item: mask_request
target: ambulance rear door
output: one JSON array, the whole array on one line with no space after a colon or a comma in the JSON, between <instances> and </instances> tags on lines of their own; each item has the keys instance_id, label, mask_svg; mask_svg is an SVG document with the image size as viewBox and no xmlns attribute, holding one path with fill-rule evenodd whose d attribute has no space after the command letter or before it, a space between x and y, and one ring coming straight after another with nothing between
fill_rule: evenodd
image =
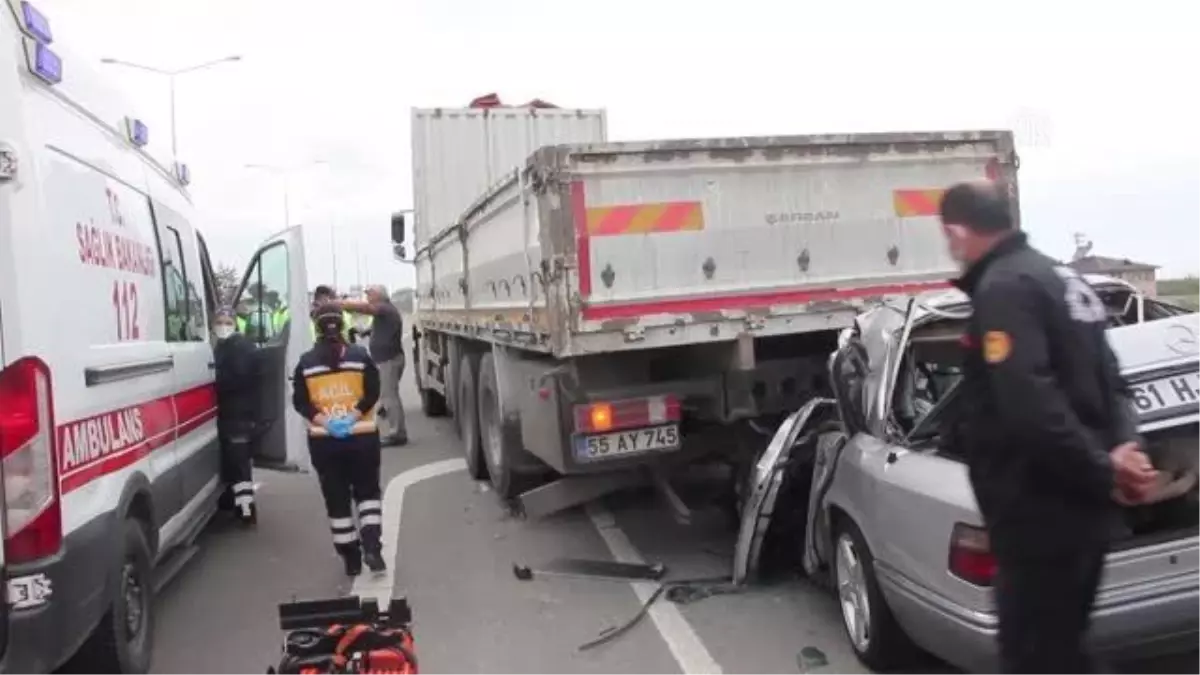
<instances>
[{"instance_id":1,"label":"ambulance rear door","mask_svg":"<svg viewBox=\"0 0 1200 675\"><path fill-rule=\"evenodd\" d=\"M291 409L291 377L301 355L313 346L308 322L309 298L302 227L297 225L267 239L254 254L237 293L239 311L248 310L247 333L257 343L261 379L260 416L255 461L257 465L288 469L307 469L309 464L304 420Z\"/></svg>"}]
</instances>

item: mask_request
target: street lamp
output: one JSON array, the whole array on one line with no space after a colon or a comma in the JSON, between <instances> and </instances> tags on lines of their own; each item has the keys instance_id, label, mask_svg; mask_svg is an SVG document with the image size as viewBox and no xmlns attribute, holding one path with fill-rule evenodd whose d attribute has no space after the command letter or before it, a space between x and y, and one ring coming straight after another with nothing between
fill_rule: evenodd
<instances>
[{"instance_id":1,"label":"street lamp","mask_svg":"<svg viewBox=\"0 0 1200 675\"><path fill-rule=\"evenodd\" d=\"M163 69L112 58L102 58L100 63L127 67L168 77L170 97L170 115L171 147L173 160L178 161L176 127L176 107L175 80L178 76L212 67L223 63L240 61L242 57L238 55L233 55L179 69Z\"/></svg>"}]
</instances>

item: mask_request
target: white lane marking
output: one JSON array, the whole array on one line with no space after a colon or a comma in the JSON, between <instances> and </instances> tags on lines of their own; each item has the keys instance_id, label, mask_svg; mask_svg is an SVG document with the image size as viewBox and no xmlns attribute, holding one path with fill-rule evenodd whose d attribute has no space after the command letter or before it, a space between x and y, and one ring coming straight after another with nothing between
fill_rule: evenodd
<instances>
[{"instance_id":1,"label":"white lane marking","mask_svg":"<svg viewBox=\"0 0 1200 675\"><path fill-rule=\"evenodd\" d=\"M388 565L386 572L378 574L365 572L354 580L351 593L361 598L376 598L381 607L386 607L394 592L396 557L405 491L414 484L439 476L466 469L465 459L455 458L431 463L409 469L395 476L389 482L384 493L382 520L382 554Z\"/></svg>"},{"instance_id":2,"label":"white lane marking","mask_svg":"<svg viewBox=\"0 0 1200 675\"><path fill-rule=\"evenodd\" d=\"M648 614L683 672L688 675L703 673L722 674L722 670L675 604L661 598L649 610ZM644 560L622 529L617 525L614 517L606 508L598 503L590 503L585 507L589 517L616 561L635 564L645 564ZM647 602L659 586L654 582L631 582L632 588L641 603Z\"/></svg>"}]
</instances>

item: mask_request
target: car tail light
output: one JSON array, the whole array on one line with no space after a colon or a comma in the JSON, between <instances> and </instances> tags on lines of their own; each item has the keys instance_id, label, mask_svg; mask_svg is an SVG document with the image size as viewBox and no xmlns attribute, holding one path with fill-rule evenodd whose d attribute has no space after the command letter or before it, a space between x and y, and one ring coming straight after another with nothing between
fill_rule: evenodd
<instances>
[{"instance_id":1,"label":"car tail light","mask_svg":"<svg viewBox=\"0 0 1200 675\"><path fill-rule=\"evenodd\" d=\"M40 359L26 357L15 362L0 372L0 472L4 484L3 517L5 560L6 564L18 564L36 560L56 554L62 545L61 509L59 497L50 371Z\"/></svg>"},{"instance_id":2,"label":"car tail light","mask_svg":"<svg viewBox=\"0 0 1200 675\"><path fill-rule=\"evenodd\" d=\"M574 406L575 430L579 433L603 433L616 430L639 428L680 421L680 405L678 399L671 395L663 395L642 398L597 402Z\"/></svg>"},{"instance_id":3,"label":"car tail light","mask_svg":"<svg viewBox=\"0 0 1200 675\"><path fill-rule=\"evenodd\" d=\"M987 532L981 528L959 523L954 526L951 537L949 559L949 571L955 576L974 585L987 587L992 585L997 571L997 562L991 551Z\"/></svg>"}]
</instances>

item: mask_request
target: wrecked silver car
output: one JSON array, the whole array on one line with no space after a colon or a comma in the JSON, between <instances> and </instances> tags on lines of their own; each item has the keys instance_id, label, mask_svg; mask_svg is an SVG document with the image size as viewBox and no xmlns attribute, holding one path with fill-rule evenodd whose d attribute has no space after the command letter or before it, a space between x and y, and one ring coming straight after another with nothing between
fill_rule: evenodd
<instances>
[{"instance_id":1,"label":"wrecked silver car","mask_svg":"<svg viewBox=\"0 0 1200 675\"><path fill-rule=\"evenodd\" d=\"M733 576L738 583L756 575L771 539L788 538L797 546L805 573L828 584L837 594L848 639L861 661L875 670L901 667L917 647L967 670L993 672L997 669L995 638L998 622L991 591L996 568L962 457L939 443L940 426L956 400L961 354L960 339L971 310L965 295L949 291L913 300L906 309L887 305L859 316L855 327L844 331L829 366L834 397L814 399L780 425L745 486ZM1152 503L1125 509L1124 527L1114 534L1090 635L1099 653L1118 657L1195 648L1200 621L1200 540L1198 536L1197 466L1200 401L1197 343L1198 315L1142 296L1122 281L1089 278L1111 311L1110 341L1132 386L1149 455L1164 476Z\"/></svg>"}]
</instances>

